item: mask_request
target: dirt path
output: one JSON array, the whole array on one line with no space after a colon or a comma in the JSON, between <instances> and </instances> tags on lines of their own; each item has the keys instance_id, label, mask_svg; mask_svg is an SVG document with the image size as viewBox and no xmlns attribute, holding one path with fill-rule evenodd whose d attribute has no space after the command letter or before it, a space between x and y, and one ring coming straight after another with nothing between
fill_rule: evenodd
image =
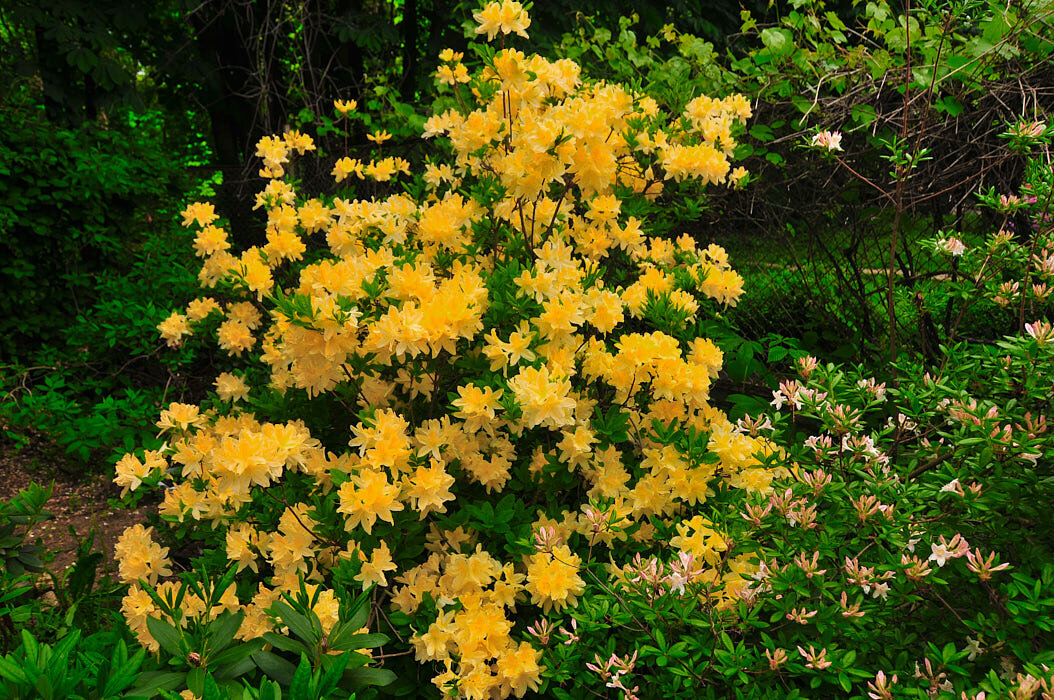
<instances>
[{"instance_id":1,"label":"dirt path","mask_svg":"<svg viewBox=\"0 0 1054 700\"><path fill-rule=\"evenodd\" d=\"M35 526L30 535L30 541L41 538L46 551L54 551L54 559L47 565L51 571L60 576L73 564L80 541L95 531L94 548L104 553L107 568L112 566L114 544L126 527L145 520L139 511L111 508L109 500L120 496L120 490L112 483L107 475L100 474L81 477L63 469L50 466L55 462L42 451L31 446L16 452L9 446L0 444L0 501L6 501L34 482L45 487L53 482L54 486L46 508L54 517Z\"/></svg>"}]
</instances>

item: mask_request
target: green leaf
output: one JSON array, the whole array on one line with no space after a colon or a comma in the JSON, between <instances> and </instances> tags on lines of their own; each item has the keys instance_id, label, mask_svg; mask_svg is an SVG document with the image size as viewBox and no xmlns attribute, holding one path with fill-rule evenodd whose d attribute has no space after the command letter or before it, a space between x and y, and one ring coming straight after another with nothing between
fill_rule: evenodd
<instances>
[{"instance_id":1,"label":"green leaf","mask_svg":"<svg viewBox=\"0 0 1054 700\"><path fill-rule=\"evenodd\" d=\"M853 104L850 109L850 116L853 121L861 125L868 125L876 119L877 115L873 106L866 104Z\"/></svg>"},{"instance_id":2,"label":"green leaf","mask_svg":"<svg viewBox=\"0 0 1054 700\"><path fill-rule=\"evenodd\" d=\"M366 626L369 619L370 608L366 604L367 599L364 594L355 603L354 611L349 619L346 623L347 628L354 630L359 630Z\"/></svg>"},{"instance_id":3,"label":"green leaf","mask_svg":"<svg viewBox=\"0 0 1054 700\"><path fill-rule=\"evenodd\" d=\"M263 639L274 647L283 651L291 652L297 654L303 653L308 651L308 647L303 643L272 632L268 632L263 635Z\"/></svg>"},{"instance_id":4,"label":"green leaf","mask_svg":"<svg viewBox=\"0 0 1054 700\"><path fill-rule=\"evenodd\" d=\"M222 651L230 644L241 625L244 615L244 610L233 614L228 611L209 624L211 635L207 648L210 656Z\"/></svg>"},{"instance_id":5,"label":"green leaf","mask_svg":"<svg viewBox=\"0 0 1054 700\"><path fill-rule=\"evenodd\" d=\"M319 683L317 690L317 697L326 697L330 692L336 688L346 668L351 655L350 653L344 653L337 657L329 664L329 668L326 670Z\"/></svg>"},{"instance_id":6,"label":"green leaf","mask_svg":"<svg viewBox=\"0 0 1054 700\"><path fill-rule=\"evenodd\" d=\"M750 136L759 141L766 142L773 140L775 136L773 129L768 126L761 124L754 124L749 131Z\"/></svg>"},{"instance_id":7,"label":"green leaf","mask_svg":"<svg viewBox=\"0 0 1054 700\"><path fill-rule=\"evenodd\" d=\"M0 657L0 677L20 684L28 684L28 678L20 666L15 664L6 658Z\"/></svg>"},{"instance_id":8,"label":"green leaf","mask_svg":"<svg viewBox=\"0 0 1054 700\"><path fill-rule=\"evenodd\" d=\"M273 682L264 681L261 686L259 700L281 700L281 686Z\"/></svg>"},{"instance_id":9,"label":"green leaf","mask_svg":"<svg viewBox=\"0 0 1054 700\"><path fill-rule=\"evenodd\" d=\"M21 631L22 644L26 658L32 663L36 664L40 656L40 648L38 643L29 630L23 628Z\"/></svg>"},{"instance_id":10,"label":"green leaf","mask_svg":"<svg viewBox=\"0 0 1054 700\"><path fill-rule=\"evenodd\" d=\"M173 625L148 615L146 622L149 632L162 648L173 657L180 658L187 656L183 647L181 635Z\"/></svg>"},{"instance_id":11,"label":"green leaf","mask_svg":"<svg viewBox=\"0 0 1054 700\"><path fill-rule=\"evenodd\" d=\"M220 680L226 681L235 679L255 670L257 665L248 656L237 661L217 667L214 673L215 677Z\"/></svg>"},{"instance_id":12,"label":"green leaf","mask_svg":"<svg viewBox=\"0 0 1054 700\"><path fill-rule=\"evenodd\" d=\"M761 31L761 39L764 45L771 50L774 55L784 55L794 50L793 36L790 31L784 28L768 28Z\"/></svg>"},{"instance_id":13,"label":"green leaf","mask_svg":"<svg viewBox=\"0 0 1054 700\"><path fill-rule=\"evenodd\" d=\"M204 687L207 675L205 669L198 667L187 672L186 680L187 688L197 695L200 696L204 694Z\"/></svg>"},{"instance_id":14,"label":"green leaf","mask_svg":"<svg viewBox=\"0 0 1054 700\"><path fill-rule=\"evenodd\" d=\"M341 645L340 650L346 650L351 651L379 647L389 642L390 638L383 634L375 633L369 634L356 634L341 640ZM337 649L331 646L332 649Z\"/></svg>"},{"instance_id":15,"label":"green leaf","mask_svg":"<svg viewBox=\"0 0 1054 700\"><path fill-rule=\"evenodd\" d=\"M269 651L261 651L253 654L251 657L254 662L266 675L285 687L292 683L293 677L297 669L292 663Z\"/></svg>"},{"instance_id":16,"label":"green leaf","mask_svg":"<svg viewBox=\"0 0 1054 700\"><path fill-rule=\"evenodd\" d=\"M234 664L244 659L249 658L252 654L262 650L266 643L264 639L256 638L249 641L228 648L222 652L212 657L208 661L208 666L213 669L221 668L229 664Z\"/></svg>"},{"instance_id":17,"label":"green leaf","mask_svg":"<svg viewBox=\"0 0 1054 700\"><path fill-rule=\"evenodd\" d=\"M139 697L152 698L162 690L172 690L185 684L186 672L149 672L141 676L137 685L126 694L130 697Z\"/></svg>"},{"instance_id":18,"label":"green leaf","mask_svg":"<svg viewBox=\"0 0 1054 700\"><path fill-rule=\"evenodd\" d=\"M951 96L944 96L934 102L934 108L939 112L943 112L954 118L963 113L965 108L958 100Z\"/></svg>"},{"instance_id":19,"label":"green leaf","mask_svg":"<svg viewBox=\"0 0 1054 700\"><path fill-rule=\"evenodd\" d=\"M345 674L345 678L351 682L354 687L373 686L385 686L395 681L396 676L391 670L366 667L361 667L349 670Z\"/></svg>"},{"instance_id":20,"label":"green leaf","mask_svg":"<svg viewBox=\"0 0 1054 700\"><path fill-rule=\"evenodd\" d=\"M204 681L203 687L202 700L221 700L221 696L219 688L216 682L211 675L206 675Z\"/></svg>"},{"instance_id":21,"label":"green leaf","mask_svg":"<svg viewBox=\"0 0 1054 700\"><path fill-rule=\"evenodd\" d=\"M306 654L301 654L300 662L294 673L290 686L290 695L292 700L309 700L311 694L310 689L312 674L311 664Z\"/></svg>"},{"instance_id":22,"label":"green leaf","mask_svg":"<svg viewBox=\"0 0 1054 700\"><path fill-rule=\"evenodd\" d=\"M768 362L773 363L781 361L787 356L789 351L784 347L776 345L769 347L768 356Z\"/></svg>"},{"instance_id":23,"label":"green leaf","mask_svg":"<svg viewBox=\"0 0 1054 700\"><path fill-rule=\"evenodd\" d=\"M280 619L283 624L289 627L292 632L299 638L310 646L314 646L319 639L314 626L309 618L295 611L287 604L280 601L272 604L268 611Z\"/></svg>"}]
</instances>

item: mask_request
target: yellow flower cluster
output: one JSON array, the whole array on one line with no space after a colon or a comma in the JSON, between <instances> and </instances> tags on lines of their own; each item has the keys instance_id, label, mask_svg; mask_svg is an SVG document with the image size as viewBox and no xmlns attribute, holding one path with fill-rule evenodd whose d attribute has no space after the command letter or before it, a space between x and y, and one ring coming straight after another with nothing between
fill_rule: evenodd
<instances>
[{"instance_id":1,"label":"yellow flower cluster","mask_svg":"<svg viewBox=\"0 0 1054 700\"><path fill-rule=\"evenodd\" d=\"M541 667L539 663L540 653L525 642L516 642L511 635L513 626L506 612L515 608L517 598L524 589L524 577L511 563L503 564L480 547L470 554L436 551L422 564L407 571L396 580L401 584L392 599L393 606L404 612L414 614L427 595L437 602L440 612L436 620L412 639L418 661L437 661L445 663L445 671L436 676L434 683L441 689L451 686L458 688L462 696L473 698L506 697L511 694L521 698L528 689L537 689ZM448 542L460 540L459 533L449 533Z\"/></svg>"},{"instance_id":2,"label":"yellow flower cluster","mask_svg":"<svg viewBox=\"0 0 1054 700\"><path fill-rule=\"evenodd\" d=\"M137 524L126 529L115 545L115 555L119 562L119 578L125 583L137 583L143 579L151 584L157 583L158 578L171 575L171 571L167 548L162 548L152 540L153 529Z\"/></svg>"},{"instance_id":3,"label":"yellow flower cluster","mask_svg":"<svg viewBox=\"0 0 1054 700\"><path fill-rule=\"evenodd\" d=\"M217 402L208 411L174 403L158 422L169 443L163 453L121 460L117 483L130 490L168 463L175 482L160 510L166 518L205 520L223 537L229 562L257 583L239 636L250 639L274 628L265 610L280 593L295 591L303 579L323 587L335 567L350 566L364 588L374 584L414 620L417 659L444 665L434 683L467 698L519 697L538 686L542 669L538 652L515 636L515 606L527 604L557 615L586 595L592 570L575 542L607 548L612 562L655 546L656 523L677 534L672 543L718 572L725 540L697 511L716 490L734 488L763 492L781 471L758 460L775 449L764 440L744 433L708 402L710 383L721 368L722 352L706 338L686 342L649 326L654 308L669 308L691 321L709 301L734 305L744 289L721 247L647 235L647 222L622 210L627 197L661 197L665 180L728 183L734 130L751 112L743 97L694 99L678 118L665 122L655 100L617 85L584 81L578 64L502 49L487 67L471 77L454 51L443 52L440 81L468 85L475 107L432 116L423 133L451 150L451 162L426 166L422 199L396 194L383 199L304 198L280 178L293 152L311 150L310 138L294 132L259 142L267 184L256 203L267 210L267 244L235 255L208 204L194 204L183 214L187 225L197 225L202 284L224 300L199 299L158 327L169 345L177 345L207 318L220 315L217 344L234 356L254 352L270 376L252 395L337 400L360 417L330 415L327 425L259 420L238 405L251 389L243 377L226 373L217 378ZM512 488L545 491L547 480L569 471L584 487L518 525L553 533L552 545L500 561L467 529L440 530L433 519ZM478 12L479 34L525 34L530 20L520 4L504 0ZM368 163L339 159L333 176L386 178L411 166L397 159ZM137 534L129 540L127 571L162 577L164 562ZM245 505L275 510L264 490L298 483L267 528L238 519ZM431 519L424 562L403 554L403 540L387 535L424 518ZM705 436L708 458L688 457L655 432L655 425ZM133 590L125 614L141 635L149 607ZM314 437L345 427L348 449L334 453ZM724 572L720 596L732 601L744 579ZM623 434L598 422L598 416L619 416ZM340 523L315 523L319 512L337 513ZM732 569L749 575L750 560L738 559ZM421 617L425 599L434 602L434 618Z\"/></svg>"},{"instance_id":4,"label":"yellow flower cluster","mask_svg":"<svg viewBox=\"0 0 1054 700\"><path fill-rule=\"evenodd\" d=\"M503 2L492 2L486 5L481 11L474 13L474 18L479 24L476 29L476 33L481 34L486 33L488 40L492 40L499 32L504 35L514 32L523 37L528 38L526 31L531 22L529 16L520 3L513 0L503 0Z\"/></svg>"}]
</instances>

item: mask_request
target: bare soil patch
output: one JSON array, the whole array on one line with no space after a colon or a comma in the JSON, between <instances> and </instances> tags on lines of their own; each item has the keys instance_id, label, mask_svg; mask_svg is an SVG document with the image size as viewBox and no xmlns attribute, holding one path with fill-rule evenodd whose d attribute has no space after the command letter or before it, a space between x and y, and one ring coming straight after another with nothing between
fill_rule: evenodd
<instances>
[{"instance_id":1,"label":"bare soil patch","mask_svg":"<svg viewBox=\"0 0 1054 700\"><path fill-rule=\"evenodd\" d=\"M58 465L53 457L49 456L46 448L33 446L16 451L9 445L0 444L0 501L7 501L34 482L44 487L53 484L51 497L46 508L54 517L36 525L30 534L29 542L40 538L45 549L55 556L47 566L54 574L61 575L74 563L79 543L94 530L95 534L94 548L104 554L104 569L113 568L113 546L126 527L145 520L141 511L111 507L110 500L119 497L120 489L104 474L82 474Z\"/></svg>"}]
</instances>

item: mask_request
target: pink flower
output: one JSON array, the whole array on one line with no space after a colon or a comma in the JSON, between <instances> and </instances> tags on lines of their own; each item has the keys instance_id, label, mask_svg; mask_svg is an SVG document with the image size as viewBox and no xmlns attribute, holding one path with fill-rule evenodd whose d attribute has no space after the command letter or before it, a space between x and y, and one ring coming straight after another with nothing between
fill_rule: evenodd
<instances>
[{"instance_id":1,"label":"pink flower","mask_svg":"<svg viewBox=\"0 0 1054 700\"><path fill-rule=\"evenodd\" d=\"M881 670L877 673L874 681L868 683L869 692L867 696L873 700L889 700L893 697L889 686L897 684L897 676L895 673L889 680Z\"/></svg>"},{"instance_id":2,"label":"pink flower","mask_svg":"<svg viewBox=\"0 0 1054 700\"><path fill-rule=\"evenodd\" d=\"M965 495L964 491L958 478L956 478L941 488L938 492L950 492L955 493L961 496Z\"/></svg>"},{"instance_id":3,"label":"pink flower","mask_svg":"<svg viewBox=\"0 0 1054 700\"><path fill-rule=\"evenodd\" d=\"M832 662L826 659L827 649L821 649L818 653L811 644L808 651L804 650L801 646L796 647L806 660L806 667L818 670L822 670L832 665Z\"/></svg>"},{"instance_id":4,"label":"pink flower","mask_svg":"<svg viewBox=\"0 0 1054 700\"><path fill-rule=\"evenodd\" d=\"M1050 322L1041 320L1033 323L1025 323L1025 329L1029 336L1035 339L1040 346L1045 345L1052 340L1054 340L1054 327Z\"/></svg>"},{"instance_id":5,"label":"pink flower","mask_svg":"<svg viewBox=\"0 0 1054 700\"><path fill-rule=\"evenodd\" d=\"M993 566L995 559L995 552L990 553L988 557L984 559L980 548L973 551L967 551L966 556L968 561L967 566L970 570L978 574L978 578L982 581L990 580L992 573L1009 568L1009 563L1004 563Z\"/></svg>"},{"instance_id":6,"label":"pink flower","mask_svg":"<svg viewBox=\"0 0 1054 700\"><path fill-rule=\"evenodd\" d=\"M551 636L555 630L555 625L544 619L534 625L527 627L527 632L538 639L542 645L548 645Z\"/></svg>"},{"instance_id":7,"label":"pink flower","mask_svg":"<svg viewBox=\"0 0 1054 700\"><path fill-rule=\"evenodd\" d=\"M577 618L571 618L571 630L561 627L559 631L564 634L568 635L568 638L561 643L564 645L571 645L581 640L577 633Z\"/></svg>"},{"instance_id":8,"label":"pink flower","mask_svg":"<svg viewBox=\"0 0 1054 700\"><path fill-rule=\"evenodd\" d=\"M771 652L766 649L765 654L769 663L769 669L774 671L779 669L788 659L786 651L780 648L778 648Z\"/></svg>"},{"instance_id":9,"label":"pink flower","mask_svg":"<svg viewBox=\"0 0 1054 700\"><path fill-rule=\"evenodd\" d=\"M786 619L794 621L802 625L808 624L808 620L818 614L818 610L808 611L803 607L801 610L794 608L788 613L785 615Z\"/></svg>"},{"instance_id":10,"label":"pink flower","mask_svg":"<svg viewBox=\"0 0 1054 700\"><path fill-rule=\"evenodd\" d=\"M936 561L939 567L943 567L948 559L961 557L969 554L969 546L966 540L960 534L956 534L949 542L946 542L944 536L940 536L940 541L931 545L931 554L928 560Z\"/></svg>"}]
</instances>

